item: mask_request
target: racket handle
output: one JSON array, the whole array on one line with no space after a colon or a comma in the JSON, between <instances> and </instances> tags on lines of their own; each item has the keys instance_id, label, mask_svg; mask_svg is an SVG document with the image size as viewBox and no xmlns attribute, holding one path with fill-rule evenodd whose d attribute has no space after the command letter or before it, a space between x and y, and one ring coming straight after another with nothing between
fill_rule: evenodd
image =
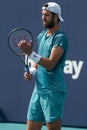
<instances>
[{"instance_id":1,"label":"racket handle","mask_svg":"<svg viewBox=\"0 0 87 130\"><path fill-rule=\"evenodd\" d=\"M25 72L27 72L29 74L30 73L29 68L28 66L25 66Z\"/></svg>"}]
</instances>

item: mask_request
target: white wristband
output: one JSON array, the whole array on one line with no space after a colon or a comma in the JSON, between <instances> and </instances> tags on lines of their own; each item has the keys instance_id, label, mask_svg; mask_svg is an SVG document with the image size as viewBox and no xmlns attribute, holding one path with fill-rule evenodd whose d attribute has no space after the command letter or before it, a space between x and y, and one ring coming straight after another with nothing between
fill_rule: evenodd
<instances>
[{"instance_id":1,"label":"white wristband","mask_svg":"<svg viewBox=\"0 0 87 130\"><path fill-rule=\"evenodd\" d=\"M31 67L29 68L30 72L31 74L32 72L33 77L36 75L37 71L37 69L33 67Z\"/></svg>"},{"instance_id":2,"label":"white wristband","mask_svg":"<svg viewBox=\"0 0 87 130\"><path fill-rule=\"evenodd\" d=\"M41 56L37 54L37 53L33 51L29 57L31 59L36 63L38 63L40 61L41 57Z\"/></svg>"}]
</instances>

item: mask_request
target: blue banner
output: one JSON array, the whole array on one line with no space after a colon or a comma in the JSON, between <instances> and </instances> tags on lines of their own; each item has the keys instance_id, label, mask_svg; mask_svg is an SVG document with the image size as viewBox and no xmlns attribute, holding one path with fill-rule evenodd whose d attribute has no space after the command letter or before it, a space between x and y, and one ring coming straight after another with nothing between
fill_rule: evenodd
<instances>
[{"instance_id":1,"label":"blue banner","mask_svg":"<svg viewBox=\"0 0 87 130\"><path fill-rule=\"evenodd\" d=\"M33 33L34 39L34 50L37 50L37 41L36 36L44 29L42 25L41 18L41 8L44 3L48 1L44 0L37 0L39 1L31 0L33 1L25 0L16 0L14 1L10 0L6 1L2 0L0 2L0 57L1 61L0 68L0 109L4 115L7 120L7 121L14 122L26 122L26 118L28 105L30 100L31 94L33 90L35 81L34 77L33 81L27 82L23 79L24 67L22 63L19 58L12 54L8 47L8 33L13 29L17 27L23 27L28 29ZM67 34L69 38L69 49L66 62L65 63L64 72L66 80L67 86L67 96L64 108L63 125L68 126L76 126L87 127L87 114L86 116L87 110L87 81L86 83L87 77L86 69L87 67L86 63L87 55L87 37L86 35L87 31L86 27L87 21L86 13L87 9L87 0L81 1L83 0L55 0L53 1L57 2L61 5L62 11L62 15L64 19L64 23L61 23L60 26Z\"/></svg>"}]
</instances>

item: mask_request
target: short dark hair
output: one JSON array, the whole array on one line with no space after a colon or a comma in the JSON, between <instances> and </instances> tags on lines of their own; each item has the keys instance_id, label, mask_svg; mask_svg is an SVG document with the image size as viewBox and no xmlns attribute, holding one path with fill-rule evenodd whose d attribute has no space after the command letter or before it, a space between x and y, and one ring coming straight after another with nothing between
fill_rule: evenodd
<instances>
[{"instance_id":1,"label":"short dark hair","mask_svg":"<svg viewBox=\"0 0 87 130\"><path fill-rule=\"evenodd\" d=\"M42 5L42 7L46 7L47 8L48 7L48 3L46 3Z\"/></svg>"},{"instance_id":2,"label":"short dark hair","mask_svg":"<svg viewBox=\"0 0 87 130\"><path fill-rule=\"evenodd\" d=\"M52 15L56 15L56 14L52 12L51 11ZM60 21L59 16L58 18L58 24Z\"/></svg>"}]
</instances>

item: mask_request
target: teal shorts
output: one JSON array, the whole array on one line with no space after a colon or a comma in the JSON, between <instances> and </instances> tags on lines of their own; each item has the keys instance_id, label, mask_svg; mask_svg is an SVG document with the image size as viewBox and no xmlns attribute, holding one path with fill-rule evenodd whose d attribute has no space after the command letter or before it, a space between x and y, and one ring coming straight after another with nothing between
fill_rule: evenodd
<instances>
[{"instance_id":1,"label":"teal shorts","mask_svg":"<svg viewBox=\"0 0 87 130\"><path fill-rule=\"evenodd\" d=\"M37 121L40 122L53 122L57 120L58 119L62 120L63 112L63 108L66 95L64 92L55 92L41 95L36 92L33 92L29 106L27 116L27 120Z\"/></svg>"}]
</instances>

